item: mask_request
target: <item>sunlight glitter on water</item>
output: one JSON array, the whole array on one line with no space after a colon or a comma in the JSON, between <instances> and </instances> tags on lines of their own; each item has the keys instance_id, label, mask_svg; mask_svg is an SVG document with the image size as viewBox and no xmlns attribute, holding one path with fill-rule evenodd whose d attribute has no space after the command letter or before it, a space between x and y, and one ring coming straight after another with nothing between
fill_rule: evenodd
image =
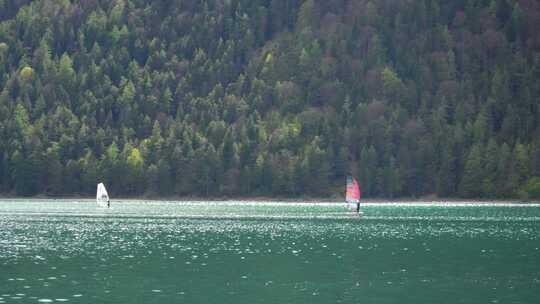
<instances>
[{"instance_id":1,"label":"sunlight glitter on water","mask_svg":"<svg viewBox=\"0 0 540 304\"><path fill-rule=\"evenodd\" d=\"M432 303L444 296L436 291L445 289L458 300L464 289L473 290L469 303L494 295L493 287L498 287L500 297L528 303L539 298L530 288L540 288L539 273L540 208L536 205L492 204L461 205L411 204L365 204L363 217L352 214L342 204L330 203L316 204L312 203L254 202L160 202L124 201L116 203L111 210L97 209L91 201L26 201L0 202L0 285L6 289L2 300L8 303L39 295L38 299L58 302L77 299L76 303L95 303L106 297L115 303L152 302L178 302L207 303L216 298L233 303L266 303L285 302L308 303L355 303L359 301L389 303L392 294L425 294L423 299L403 299L402 303ZM24 286L32 286L30 294ZM431 293L425 293L427 287L431 287Z\"/></svg>"}]
</instances>

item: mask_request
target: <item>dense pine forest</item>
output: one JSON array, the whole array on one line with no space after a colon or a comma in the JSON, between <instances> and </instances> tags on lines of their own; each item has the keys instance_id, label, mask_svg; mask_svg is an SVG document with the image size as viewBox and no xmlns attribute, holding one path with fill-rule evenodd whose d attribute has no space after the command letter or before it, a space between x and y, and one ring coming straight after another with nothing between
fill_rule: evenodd
<instances>
[{"instance_id":1,"label":"dense pine forest","mask_svg":"<svg viewBox=\"0 0 540 304\"><path fill-rule=\"evenodd\" d=\"M205 197L280 196L338 197L343 194L346 174L357 175L364 197L406 197L529 198L540 197L540 3L535 0L237 0L41 0L0 0L0 192L6 195L94 195L97 182L104 181L113 196L194 196Z\"/></svg>"}]
</instances>

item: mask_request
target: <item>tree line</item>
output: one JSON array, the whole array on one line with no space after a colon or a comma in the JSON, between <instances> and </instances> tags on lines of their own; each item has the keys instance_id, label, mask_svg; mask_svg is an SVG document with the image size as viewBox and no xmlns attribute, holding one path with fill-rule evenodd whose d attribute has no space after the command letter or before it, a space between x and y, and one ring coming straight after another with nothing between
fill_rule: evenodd
<instances>
[{"instance_id":1,"label":"tree line","mask_svg":"<svg viewBox=\"0 0 540 304\"><path fill-rule=\"evenodd\" d=\"M301 196L324 197L342 195L347 174L357 175L364 197L419 197L428 195L475 198L540 198L540 31L540 4L534 0L426 0L404 1L382 0L109 0L52 1L0 0L0 193L15 195L93 195L97 183L103 181L114 196Z\"/></svg>"}]
</instances>

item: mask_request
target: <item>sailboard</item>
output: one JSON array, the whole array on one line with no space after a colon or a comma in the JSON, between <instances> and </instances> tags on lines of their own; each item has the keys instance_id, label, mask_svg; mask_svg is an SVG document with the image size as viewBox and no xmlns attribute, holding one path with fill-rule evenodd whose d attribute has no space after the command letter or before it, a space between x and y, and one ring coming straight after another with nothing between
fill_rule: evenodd
<instances>
[{"instance_id":1,"label":"sailboard","mask_svg":"<svg viewBox=\"0 0 540 304\"><path fill-rule=\"evenodd\" d=\"M361 195L358 183L356 179L352 176L348 176L347 178L346 189L346 202L348 207L353 210L357 212L359 212L360 204L360 199Z\"/></svg>"},{"instance_id":2,"label":"sailboard","mask_svg":"<svg viewBox=\"0 0 540 304\"><path fill-rule=\"evenodd\" d=\"M103 183L99 183L97 186L96 197L96 202L98 206L103 207L110 207L109 198L107 191Z\"/></svg>"}]
</instances>

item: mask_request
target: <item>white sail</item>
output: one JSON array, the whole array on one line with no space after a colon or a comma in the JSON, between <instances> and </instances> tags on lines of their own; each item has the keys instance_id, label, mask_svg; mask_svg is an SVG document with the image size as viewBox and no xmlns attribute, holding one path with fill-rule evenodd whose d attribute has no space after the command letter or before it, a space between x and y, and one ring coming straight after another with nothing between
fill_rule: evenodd
<instances>
[{"instance_id":1,"label":"white sail","mask_svg":"<svg viewBox=\"0 0 540 304\"><path fill-rule=\"evenodd\" d=\"M106 189L103 183L99 183L97 186L96 199L98 206L104 207L108 207L109 197Z\"/></svg>"}]
</instances>

